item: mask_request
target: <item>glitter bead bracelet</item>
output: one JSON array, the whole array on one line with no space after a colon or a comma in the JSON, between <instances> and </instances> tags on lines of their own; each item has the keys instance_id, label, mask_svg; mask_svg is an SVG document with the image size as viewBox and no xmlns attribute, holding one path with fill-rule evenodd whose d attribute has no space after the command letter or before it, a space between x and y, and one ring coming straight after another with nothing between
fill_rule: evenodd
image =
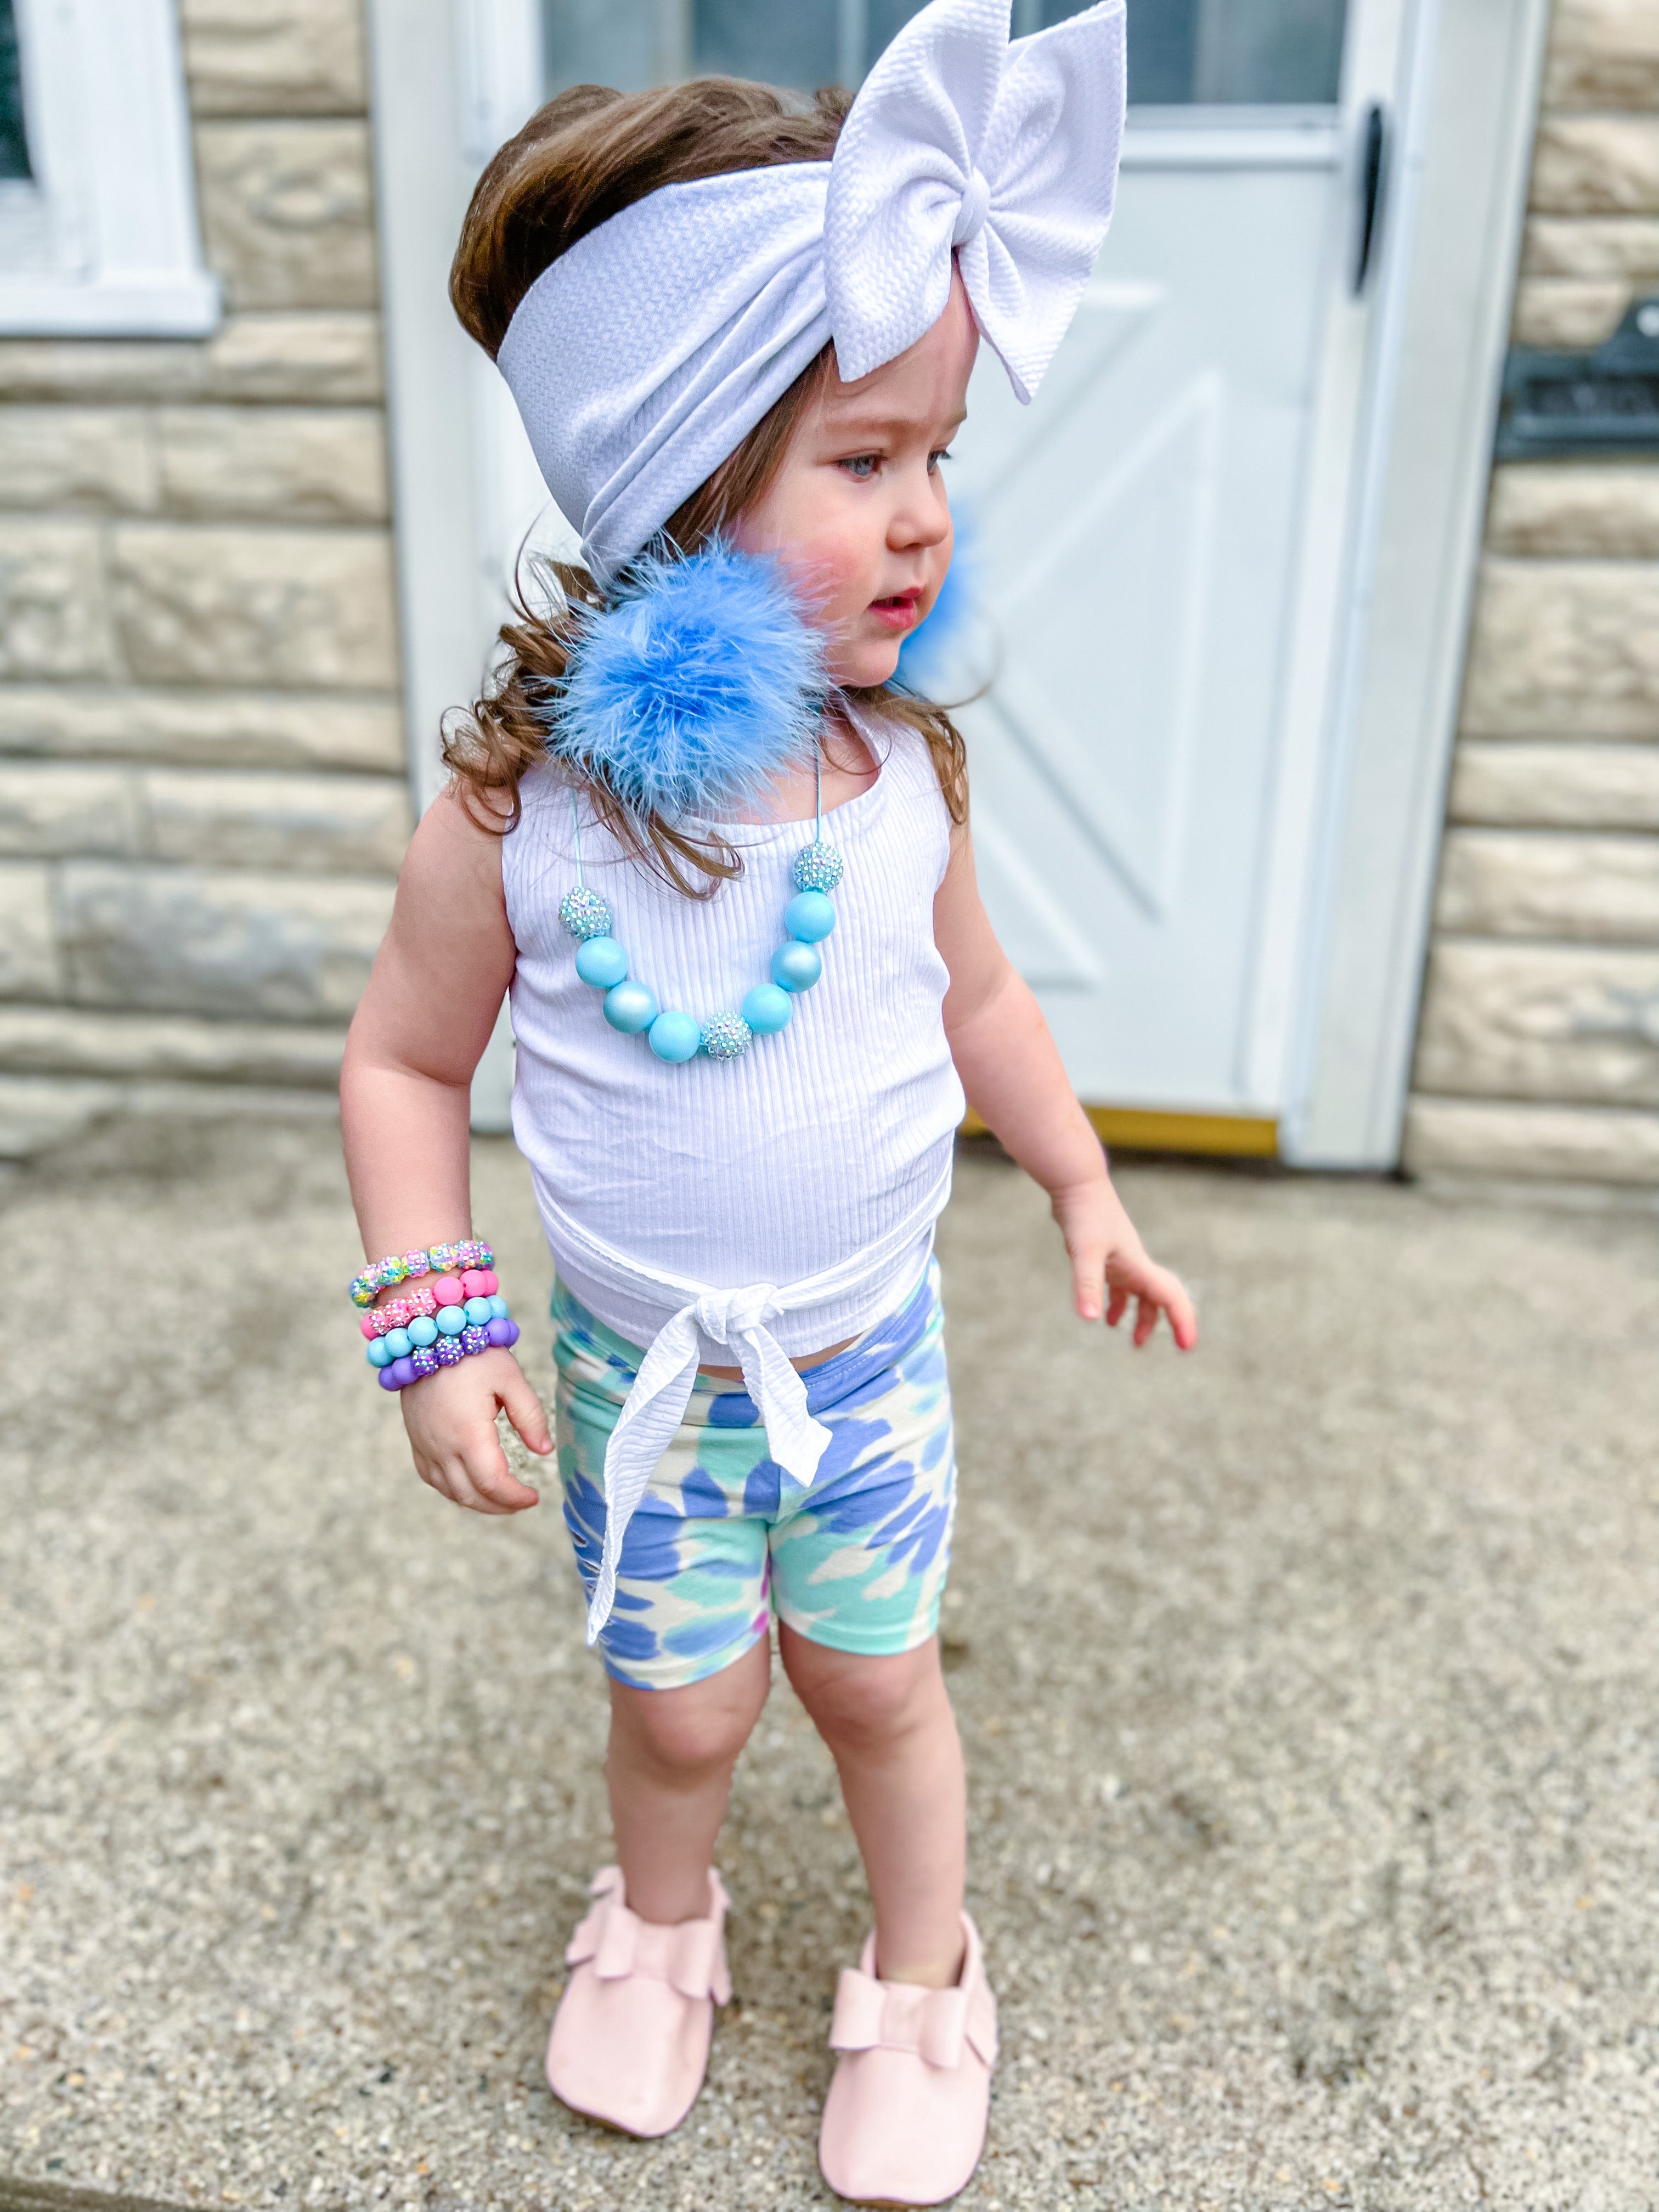
<instances>
[{"instance_id":1,"label":"glitter bead bracelet","mask_svg":"<svg viewBox=\"0 0 1659 2212\"><path fill-rule=\"evenodd\" d=\"M351 1280L349 1295L358 1308L372 1307L380 1290L429 1273L445 1275L471 1269L483 1270L493 1268L494 1256L488 1244L472 1239L435 1244L428 1249L390 1255L371 1264Z\"/></svg>"},{"instance_id":2,"label":"glitter bead bracelet","mask_svg":"<svg viewBox=\"0 0 1659 2212\"><path fill-rule=\"evenodd\" d=\"M370 1363L377 1367L380 1386L389 1391L400 1391L442 1368L458 1364L465 1358L494 1348L510 1348L519 1338L519 1329L504 1310L483 1322L465 1322L458 1334L441 1334L435 1329L432 1340L422 1345L405 1334L404 1340L408 1348L394 1358L392 1353L392 1337L377 1339L369 1347ZM463 1314L467 1309L452 1307L442 1309L446 1314ZM486 1303L504 1307L506 1303L497 1298Z\"/></svg>"}]
</instances>

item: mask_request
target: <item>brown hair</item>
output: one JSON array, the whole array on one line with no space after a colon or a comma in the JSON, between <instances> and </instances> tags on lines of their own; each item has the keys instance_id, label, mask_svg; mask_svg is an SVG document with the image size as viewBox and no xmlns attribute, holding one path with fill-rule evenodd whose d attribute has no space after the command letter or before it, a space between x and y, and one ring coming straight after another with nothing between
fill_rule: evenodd
<instances>
[{"instance_id":1,"label":"brown hair","mask_svg":"<svg viewBox=\"0 0 1659 2212\"><path fill-rule=\"evenodd\" d=\"M465 328L494 358L522 296L544 269L599 224L661 186L768 165L830 159L848 103L840 90L822 91L810 100L737 79L706 78L631 96L595 85L575 86L551 100L493 157L472 196L450 276L451 301ZM538 561L532 570L550 604L542 611L515 592L515 617L499 632L507 655L469 714L446 724L442 754L474 818L496 830L516 823L520 777L547 754L546 702L563 678L583 615L605 605L596 581L579 565ZM830 363L827 346L711 476L667 521L664 533L681 552L692 554L765 494ZM725 839L692 836L657 813L641 818L598 777L586 784L596 808L624 845L684 893L706 896L742 865ZM965 758L962 740L945 711L901 691L884 687L849 695L878 717L915 729L926 738L952 820L966 818Z\"/></svg>"}]
</instances>

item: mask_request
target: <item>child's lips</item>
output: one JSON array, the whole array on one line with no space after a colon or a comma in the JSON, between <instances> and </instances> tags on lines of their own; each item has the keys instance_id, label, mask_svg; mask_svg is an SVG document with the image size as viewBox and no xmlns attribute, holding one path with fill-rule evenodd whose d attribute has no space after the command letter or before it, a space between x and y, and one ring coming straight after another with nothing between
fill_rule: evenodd
<instances>
[{"instance_id":1,"label":"child's lips","mask_svg":"<svg viewBox=\"0 0 1659 2212\"><path fill-rule=\"evenodd\" d=\"M915 626L918 619L918 606L921 596L920 588L914 588L871 602L867 612L884 626L896 631L907 629Z\"/></svg>"}]
</instances>

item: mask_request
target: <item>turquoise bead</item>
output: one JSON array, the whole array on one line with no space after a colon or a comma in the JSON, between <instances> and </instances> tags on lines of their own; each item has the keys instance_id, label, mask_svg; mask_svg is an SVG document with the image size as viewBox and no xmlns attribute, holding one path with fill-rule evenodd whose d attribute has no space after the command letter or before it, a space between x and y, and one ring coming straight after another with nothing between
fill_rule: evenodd
<instances>
[{"instance_id":1,"label":"turquoise bead","mask_svg":"<svg viewBox=\"0 0 1659 2212\"><path fill-rule=\"evenodd\" d=\"M605 1020L616 1030L632 1036L649 1028L659 1012L657 1000L648 987L639 981L624 980L610 988L602 1006Z\"/></svg>"},{"instance_id":2,"label":"turquoise bead","mask_svg":"<svg viewBox=\"0 0 1659 2212\"><path fill-rule=\"evenodd\" d=\"M591 937L579 945L575 957L576 971L582 981L592 987L608 991L625 979L628 972L628 957L622 945L611 936Z\"/></svg>"},{"instance_id":3,"label":"turquoise bead","mask_svg":"<svg viewBox=\"0 0 1659 2212\"><path fill-rule=\"evenodd\" d=\"M464 1309L468 1326L485 1326L493 1316L489 1298L483 1297L476 1297L466 1301Z\"/></svg>"},{"instance_id":4,"label":"turquoise bead","mask_svg":"<svg viewBox=\"0 0 1659 2212\"><path fill-rule=\"evenodd\" d=\"M370 1340L367 1346L367 1357L369 1364L377 1370L390 1365L394 1357L385 1337Z\"/></svg>"},{"instance_id":5,"label":"turquoise bead","mask_svg":"<svg viewBox=\"0 0 1659 2212\"><path fill-rule=\"evenodd\" d=\"M671 1010L659 1015L647 1031L647 1040L653 1054L666 1062L678 1063L690 1060L700 1050L702 1040L700 1027L690 1015Z\"/></svg>"},{"instance_id":6,"label":"turquoise bead","mask_svg":"<svg viewBox=\"0 0 1659 2212\"><path fill-rule=\"evenodd\" d=\"M428 1348L435 1341L438 1333L436 1322L430 1316L416 1316L409 1324L407 1333L413 1345L417 1348Z\"/></svg>"},{"instance_id":7,"label":"turquoise bead","mask_svg":"<svg viewBox=\"0 0 1659 2212\"><path fill-rule=\"evenodd\" d=\"M463 1306L459 1305L441 1307L435 1317L436 1328L444 1336L459 1337L468 1325Z\"/></svg>"},{"instance_id":8,"label":"turquoise bead","mask_svg":"<svg viewBox=\"0 0 1659 2212\"><path fill-rule=\"evenodd\" d=\"M489 1300L491 1318L506 1320L510 1318L508 1304L505 1297L496 1294L490 1297Z\"/></svg>"},{"instance_id":9,"label":"turquoise bead","mask_svg":"<svg viewBox=\"0 0 1659 2212\"><path fill-rule=\"evenodd\" d=\"M792 938L775 951L769 966L773 982L787 991L799 993L810 988L820 979L823 965L821 957L812 946Z\"/></svg>"},{"instance_id":10,"label":"turquoise bead","mask_svg":"<svg viewBox=\"0 0 1659 2212\"><path fill-rule=\"evenodd\" d=\"M385 1345L393 1359L408 1357L414 1348L412 1341L407 1331L402 1328L389 1332L380 1340Z\"/></svg>"},{"instance_id":11,"label":"turquoise bead","mask_svg":"<svg viewBox=\"0 0 1659 2212\"><path fill-rule=\"evenodd\" d=\"M791 938L809 944L816 944L827 938L836 927L836 912L831 900L820 891L807 890L793 897L784 911L784 927Z\"/></svg>"},{"instance_id":12,"label":"turquoise bead","mask_svg":"<svg viewBox=\"0 0 1659 2212\"><path fill-rule=\"evenodd\" d=\"M754 987L744 998L740 1010L744 1019L757 1035L775 1034L787 1026L793 1015L793 1000L789 993L775 984L768 983Z\"/></svg>"}]
</instances>

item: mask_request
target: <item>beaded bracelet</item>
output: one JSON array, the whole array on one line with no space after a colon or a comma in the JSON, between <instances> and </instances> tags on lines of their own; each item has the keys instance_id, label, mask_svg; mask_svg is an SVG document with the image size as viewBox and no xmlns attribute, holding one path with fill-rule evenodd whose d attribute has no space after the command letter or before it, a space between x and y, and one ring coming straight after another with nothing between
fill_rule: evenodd
<instances>
[{"instance_id":1,"label":"beaded bracelet","mask_svg":"<svg viewBox=\"0 0 1659 2212\"><path fill-rule=\"evenodd\" d=\"M498 1291L498 1280L492 1269L470 1269L459 1276L443 1275L430 1287L422 1285L408 1297L391 1299L365 1314L360 1324L362 1334L368 1339L383 1336L398 1328L407 1328L415 1318L434 1316L441 1306L461 1304L471 1297L491 1297Z\"/></svg>"},{"instance_id":2,"label":"beaded bracelet","mask_svg":"<svg viewBox=\"0 0 1659 2212\"><path fill-rule=\"evenodd\" d=\"M507 1310L507 1299L498 1294L440 1306L436 1314L414 1314L407 1329L388 1329L385 1336L373 1336L367 1351L370 1366L380 1371L380 1389L404 1389L441 1367L452 1367L473 1352L509 1352L518 1341L518 1324Z\"/></svg>"},{"instance_id":3,"label":"beaded bracelet","mask_svg":"<svg viewBox=\"0 0 1659 2212\"><path fill-rule=\"evenodd\" d=\"M349 1294L353 1304L361 1308L372 1307L380 1291L430 1273L443 1275L466 1270L488 1270L493 1268L494 1255L484 1243L471 1239L435 1244L427 1249L388 1256L371 1264L351 1280Z\"/></svg>"}]
</instances>

